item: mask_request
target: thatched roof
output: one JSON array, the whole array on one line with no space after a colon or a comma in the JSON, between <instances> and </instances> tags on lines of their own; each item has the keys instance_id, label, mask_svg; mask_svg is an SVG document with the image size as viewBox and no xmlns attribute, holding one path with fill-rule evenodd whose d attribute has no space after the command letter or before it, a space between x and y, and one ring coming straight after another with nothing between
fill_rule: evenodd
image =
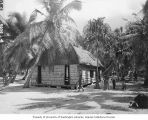
<instances>
[{"instance_id":1,"label":"thatched roof","mask_svg":"<svg viewBox=\"0 0 148 120\"><path fill-rule=\"evenodd\" d=\"M50 67L54 65L58 65L71 64L78 64L91 66L96 67L97 65L97 60L90 52L83 49L79 47L74 47L76 46L71 45L71 47L69 47L69 52L68 50L66 54L59 54L57 51L47 50L43 53L40 59L40 64L44 66L48 66L47 65ZM51 54L55 54L54 55L52 62L50 59L47 58L51 56ZM98 60L99 66L99 67L103 66L100 61L101 60Z\"/></svg>"},{"instance_id":2,"label":"thatched roof","mask_svg":"<svg viewBox=\"0 0 148 120\"><path fill-rule=\"evenodd\" d=\"M50 60L50 64L48 60L48 65L55 64L53 65L61 64L59 65L66 64L78 64L92 66L96 67L97 65L97 60L90 52L79 47L72 46L68 49L70 50L66 53L68 54L61 55L57 53L55 53L56 56L54 60L53 59L54 63L53 64ZM43 58L44 60L41 60L41 64L43 63L43 64L47 65L46 63L47 61L44 59L46 55L46 59L47 57L47 53L44 53L44 58L42 55L41 59ZM100 61L101 60L98 60L99 66L99 67L103 66ZM51 52L48 53L51 54ZM44 63L42 62L44 61Z\"/></svg>"},{"instance_id":3,"label":"thatched roof","mask_svg":"<svg viewBox=\"0 0 148 120\"><path fill-rule=\"evenodd\" d=\"M97 66L97 59L88 51L81 48L75 47L74 48L74 49L78 57L78 61L80 65L81 64L92 66ZM98 67L103 66L100 61L101 60L98 60L99 65L100 66Z\"/></svg>"}]
</instances>

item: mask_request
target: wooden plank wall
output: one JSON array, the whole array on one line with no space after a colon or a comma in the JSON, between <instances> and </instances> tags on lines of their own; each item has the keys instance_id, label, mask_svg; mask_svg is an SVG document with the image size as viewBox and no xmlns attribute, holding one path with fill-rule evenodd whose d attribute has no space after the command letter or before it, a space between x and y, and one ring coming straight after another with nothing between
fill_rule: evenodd
<instances>
[{"instance_id":1,"label":"wooden plank wall","mask_svg":"<svg viewBox=\"0 0 148 120\"><path fill-rule=\"evenodd\" d=\"M91 83L90 72L89 70L85 69L83 69L82 72L82 80L83 84L87 84Z\"/></svg>"},{"instance_id":2,"label":"wooden plank wall","mask_svg":"<svg viewBox=\"0 0 148 120\"><path fill-rule=\"evenodd\" d=\"M49 70L47 66L46 68L42 70L42 83L48 85L64 85L64 78L65 66L63 65L55 65L52 71L49 72Z\"/></svg>"},{"instance_id":3,"label":"wooden plank wall","mask_svg":"<svg viewBox=\"0 0 148 120\"><path fill-rule=\"evenodd\" d=\"M96 77L95 79L95 73L94 71L93 78L90 77L90 69L88 69L84 68L86 69L82 68L82 80L83 84L90 84L90 83L95 81Z\"/></svg>"},{"instance_id":4,"label":"wooden plank wall","mask_svg":"<svg viewBox=\"0 0 148 120\"><path fill-rule=\"evenodd\" d=\"M64 75L65 69L64 65L55 65L53 69L53 71L52 69L49 73L49 68L48 67L42 68L42 84L49 85L63 85L64 83ZM37 74L37 66L33 73L31 80L31 85L36 85L37 83L36 84Z\"/></svg>"},{"instance_id":5,"label":"wooden plank wall","mask_svg":"<svg viewBox=\"0 0 148 120\"><path fill-rule=\"evenodd\" d=\"M55 65L52 71L49 72L49 71L48 67L47 67L43 69L42 67L42 84L49 85L61 86L64 85L65 69L65 65ZM70 85L76 85L77 81L78 83L79 78L78 65L76 64L72 65L70 65ZM91 83L90 72L90 70L86 68L82 68L82 84L85 85L83 84L87 84ZM31 85L36 85L37 83L36 84L37 74L37 68L36 68L32 76ZM95 73L94 76L92 80L94 81L95 79Z\"/></svg>"},{"instance_id":6,"label":"wooden plank wall","mask_svg":"<svg viewBox=\"0 0 148 120\"><path fill-rule=\"evenodd\" d=\"M65 69L65 65L55 65L53 71L50 71L50 73L47 66L44 70L42 67L42 84L49 85L56 85L54 86L59 85L59 86L62 85L60 86L64 85ZM75 63L75 65L70 65L70 85L74 85L78 82L79 78L78 67ZM36 68L32 76L31 85L36 85L37 73L37 68Z\"/></svg>"},{"instance_id":7,"label":"wooden plank wall","mask_svg":"<svg viewBox=\"0 0 148 120\"><path fill-rule=\"evenodd\" d=\"M43 67L41 71L42 73L41 72L42 78L42 84L49 85L52 83L49 81L50 76L49 73L49 68L47 67L44 68ZM52 80L52 77L51 78Z\"/></svg>"},{"instance_id":8,"label":"wooden plank wall","mask_svg":"<svg viewBox=\"0 0 148 120\"><path fill-rule=\"evenodd\" d=\"M73 85L74 85L78 82L79 78L78 65L76 64L74 65L70 65L70 84Z\"/></svg>"},{"instance_id":9,"label":"wooden plank wall","mask_svg":"<svg viewBox=\"0 0 148 120\"><path fill-rule=\"evenodd\" d=\"M37 67L36 67L32 75L31 80L31 85L36 85L37 83L36 84L37 74Z\"/></svg>"}]
</instances>

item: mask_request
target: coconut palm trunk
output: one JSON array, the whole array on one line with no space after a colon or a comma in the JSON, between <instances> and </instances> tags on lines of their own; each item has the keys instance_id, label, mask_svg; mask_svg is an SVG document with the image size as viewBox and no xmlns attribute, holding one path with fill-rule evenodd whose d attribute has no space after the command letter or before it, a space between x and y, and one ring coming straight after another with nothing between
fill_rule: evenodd
<instances>
[{"instance_id":1,"label":"coconut palm trunk","mask_svg":"<svg viewBox=\"0 0 148 120\"><path fill-rule=\"evenodd\" d=\"M35 62L33 66L28 70L28 74L26 78L26 81L23 87L25 88L29 88L29 84L31 79L31 77L35 69L39 62L41 56L44 48L42 48L44 47L40 45L38 51L37 57ZM44 39L46 34L48 31L49 26L48 25L44 32L43 36L41 40L43 42ZM41 72L41 71L40 70L40 72Z\"/></svg>"},{"instance_id":2,"label":"coconut palm trunk","mask_svg":"<svg viewBox=\"0 0 148 120\"><path fill-rule=\"evenodd\" d=\"M147 87L148 87L148 65L147 63L145 67L146 67L145 73L145 77L144 86Z\"/></svg>"},{"instance_id":3,"label":"coconut palm trunk","mask_svg":"<svg viewBox=\"0 0 148 120\"><path fill-rule=\"evenodd\" d=\"M100 89L99 82L99 75L100 77L99 73L99 69L98 65L99 67L98 56L97 58L97 64L96 77L96 84L95 89Z\"/></svg>"},{"instance_id":4,"label":"coconut palm trunk","mask_svg":"<svg viewBox=\"0 0 148 120\"><path fill-rule=\"evenodd\" d=\"M42 53L42 50L40 48L39 53L35 62L33 66L28 70L28 74L26 78L25 83L23 87L24 88L29 88L30 86L30 81L33 73L38 63Z\"/></svg>"},{"instance_id":5,"label":"coconut palm trunk","mask_svg":"<svg viewBox=\"0 0 148 120\"><path fill-rule=\"evenodd\" d=\"M25 80L28 74L28 69L27 69L23 78L21 79L24 80Z\"/></svg>"},{"instance_id":6,"label":"coconut palm trunk","mask_svg":"<svg viewBox=\"0 0 148 120\"><path fill-rule=\"evenodd\" d=\"M99 50L97 50L97 70L96 70L96 86L95 86L95 89L100 89L100 85L99 85L99 78L100 78L100 74L99 74ZM97 46L98 46L98 48L97 49L99 48L99 42L98 42L98 39L96 39L97 40ZM98 37L97 37L98 38Z\"/></svg>"}]
</instances>

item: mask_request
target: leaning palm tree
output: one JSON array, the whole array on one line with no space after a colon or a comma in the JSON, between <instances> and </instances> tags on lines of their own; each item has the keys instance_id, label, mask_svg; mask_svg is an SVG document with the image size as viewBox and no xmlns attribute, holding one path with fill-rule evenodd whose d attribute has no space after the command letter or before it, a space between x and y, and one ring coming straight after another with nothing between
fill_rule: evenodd
<instances>
[{"instance_id":1,"label":"leaning palm tree","mask_svg":"<svg viewBox=\"0 0 148 120\"><path fill-rule=\"evenodd\" d=\"M30 18L30 23L24 32L18 36L15 40L15 41L9 48L15 51L19 48L20 49L19 54L14 52L9 54L7 54L7 60L9 57L9 61L15 62L17 65L16 69L30 68L29 69L28 74L26 78L26 81L24 85L24 88L29 87L30 80L33 72L37 65L42 64L43 62L48 64L51 68L53 66L57 58L66 54L68 54L69 48L72 48L72 44L76 44L74 40L69 38L70 29L73 29L68 22L70 21L70 22L74 23L74 20L69 16L69 12L74 9L75 10L80 10L81 8L81 2L77 0L75 0L67 4L64 4L65 0L43 0L41 1L40 1L46 9L48 13L44 21L38 22L33 22L36 17L33 14ZM46 58L47 60L44 59Z\"/></svg>"}]
</instances>

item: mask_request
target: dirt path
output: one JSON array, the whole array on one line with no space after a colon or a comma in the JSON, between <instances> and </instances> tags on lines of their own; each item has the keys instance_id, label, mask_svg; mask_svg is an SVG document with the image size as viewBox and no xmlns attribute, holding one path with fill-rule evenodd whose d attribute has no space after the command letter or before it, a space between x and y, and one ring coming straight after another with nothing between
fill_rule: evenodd
<instances>
[{"instance_id":1,"label":"dirt path","mask_svg":"<svg viewBox=\"0 0 148 120\"><path fill-rule=\"evenodd\" d=\"M104 114L122 114L126 113L127 114L148 113L148 110L139 109L137 110L128 108L129 102L131 100L137 95L137 92L131 91L117 91L109 90L105 91L101 90L96 90L90 87L85 88L85 92L78 92L75 90L60 89L44 87L33 87L26 89L22 89L23 82L19 82L12 84L7 88L4 90L0 91L0 114L10 113L13 114L17 113L18 114L50 114L54 113L58 114L62 113L62 114L66 113L67 114L76 114L74 113L81 114L92 114L94 113L99 114L103 113Z\"/></svg>"}]
</instances>

